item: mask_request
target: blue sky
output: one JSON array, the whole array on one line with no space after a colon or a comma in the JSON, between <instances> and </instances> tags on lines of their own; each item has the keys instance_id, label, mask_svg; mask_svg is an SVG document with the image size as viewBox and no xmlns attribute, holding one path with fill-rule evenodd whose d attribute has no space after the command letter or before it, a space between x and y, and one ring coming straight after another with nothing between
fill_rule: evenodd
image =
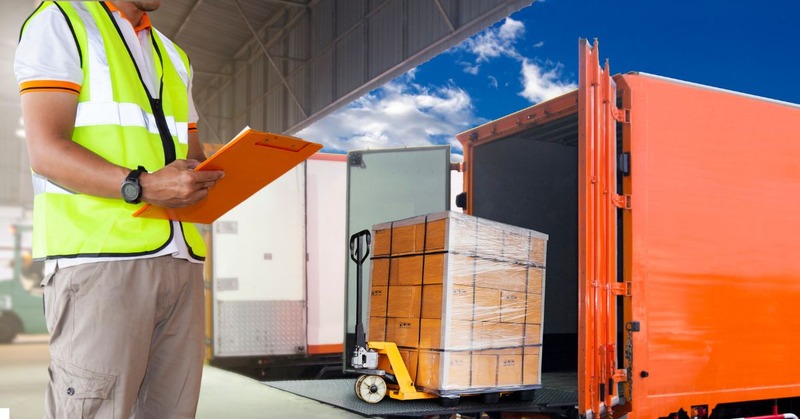
<instances>
[{"instance_id":1,"label":"blue sky","mask_svg":"<svg viewBox=\"0 0 800 419\"><path fill-rule=\"evenodd\" d=\"M431 144L452 144L455 153L461 152L455 134L577 88L578 38L599 39L601 58L609 60L612 73L639 71L800 104L800 49L798 45L800 2L790 0L757 2L736 0L724 1L681 0L666 2L624 0L610 1L547 0L537 2L505 19L300 132L297 136L324 143L327 151L347 151L352 149L412 146Z\"/></svg>"}]
</instances>

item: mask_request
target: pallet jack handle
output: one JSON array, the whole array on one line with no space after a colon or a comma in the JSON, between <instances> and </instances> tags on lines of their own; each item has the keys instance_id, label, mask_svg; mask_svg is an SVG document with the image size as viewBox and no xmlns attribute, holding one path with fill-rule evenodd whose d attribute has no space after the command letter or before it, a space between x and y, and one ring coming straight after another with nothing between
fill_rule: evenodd
<instances>
[{"instance_id":1,"label":"pallet jack handle","mask_svg":"<svg viewBox=\"0 0 800 419\"><path fill-rule=\"evenodd\" d=\"M363 323L362 312L362 294L363 272L363 264L367 259L371 242L371 236L370 231L366 229L352 235L350 239L350 257L356 264L356 317L357 321L356 326L356 351L360 348L366 348L366 340Z\"/></svg>"}]
</instances>

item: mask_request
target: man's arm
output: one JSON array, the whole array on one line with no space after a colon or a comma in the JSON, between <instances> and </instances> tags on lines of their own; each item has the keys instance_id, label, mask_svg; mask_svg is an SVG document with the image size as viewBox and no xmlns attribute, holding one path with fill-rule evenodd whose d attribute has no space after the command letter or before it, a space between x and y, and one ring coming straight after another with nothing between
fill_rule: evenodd
<instances>
[{"instance_id":1,"label":"man's arm","mask_svg":"<svg viewBox=\"0 0 800 419\"><path fill-rule=\"evenodd\" d=\"M196 131L189 131L188 136L188 149L187 158L201 162L203 162L206 158L205 154L201 145L198 132Z\"/></svg>"},{"instance_id":2,"label":"man's arm","mask_svg":"<svg viewBox=\"0 0 800 419\"><path fill-rule=\"evenodd\" d=\"M70 190L99 197L121 199L120 186L131 169L112 164L98 155L71 140L77 109L77 95L64 92L31 92L21 95L21 101L31 167L37 173ZM208 171L196 172L192 170L200 162L196 160L178 160L155 172L142 174L140 181L143 193L142 200L159 206L175 208L191 205L205 198L210 187L224 175L221 171ZM195 147L200 147L196 132L194 133ZM196 151L190 156L197 157L203 154L200 148L200 155Z\"/></svg>"}]
</instances>

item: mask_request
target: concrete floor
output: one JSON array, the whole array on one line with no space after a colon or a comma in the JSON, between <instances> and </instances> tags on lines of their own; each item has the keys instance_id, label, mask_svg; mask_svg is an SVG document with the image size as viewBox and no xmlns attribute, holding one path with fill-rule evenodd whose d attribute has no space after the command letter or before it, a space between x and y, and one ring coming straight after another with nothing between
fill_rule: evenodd
<instances>
[{"instance_id":1,"label":"concrete floor","mask_svg":"<svg viewBox=\"0 0 800 419\"><path fill-rule=\"evenodd\" d=\"M232 418L243 419L273 417L323 418L360 418L361 416L327 405L266 386L252 379L206 365L204 371L200 399L196 418L203 419ZM43 393L48 379L47 368L49 361L46 336L24 336L19 338L12 344L0 345L0 417L3 413L3 409L9 409L11 419L41 418L44 412L43 403Z\"/></svg>"}]
</instances>

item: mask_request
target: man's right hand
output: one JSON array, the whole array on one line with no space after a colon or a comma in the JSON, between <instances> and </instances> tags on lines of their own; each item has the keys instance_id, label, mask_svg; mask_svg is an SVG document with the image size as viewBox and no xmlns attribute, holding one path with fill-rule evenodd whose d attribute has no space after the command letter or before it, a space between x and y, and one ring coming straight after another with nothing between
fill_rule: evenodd
<instances>
[{"instance_id":1,"label":"man's right hand","mask_svg":"<svg viewBox=\"0 0 800 419\"><path fill-rule=\"evenodd\" d=\"M200 162L191 160L177 160L153 173L143 173L140 178L140 182L142 189L142 201L167 208L178 208L187 206L197 203L206 197L210 188L225 175L223 171L193 171Z\"/></svg>"}]
</instances>

